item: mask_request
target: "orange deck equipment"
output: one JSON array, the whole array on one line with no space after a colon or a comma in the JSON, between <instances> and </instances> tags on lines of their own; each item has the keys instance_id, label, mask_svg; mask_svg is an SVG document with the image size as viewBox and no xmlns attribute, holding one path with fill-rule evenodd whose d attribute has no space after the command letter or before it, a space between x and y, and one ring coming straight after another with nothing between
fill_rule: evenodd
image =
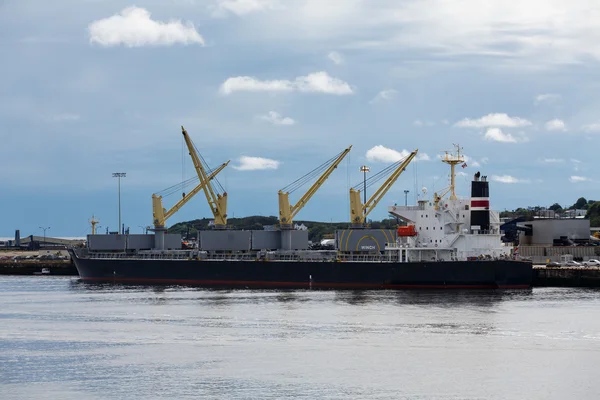
<instances>
[{"instance_id":1,"label":"orange deck equipment","mask_svg":"<svg viewBox=\"0 0 600 400\"><path fill-rule=\"evenodd\" d=\"M407 226L402 226L398 227L397 233L399 237L408 237L417 236L417 233L414 225L409 225Z\"/></svg>"}]
</instances>

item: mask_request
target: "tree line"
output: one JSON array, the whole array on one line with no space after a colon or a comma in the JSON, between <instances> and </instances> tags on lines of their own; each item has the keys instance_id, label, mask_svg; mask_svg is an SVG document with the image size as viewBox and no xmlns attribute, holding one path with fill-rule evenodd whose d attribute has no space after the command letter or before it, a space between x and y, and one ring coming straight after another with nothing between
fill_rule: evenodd
<instances>
[{"instance_id":1,"label":"tree line","mask_svg":"<svg viewBox=\"0 0 600 400\"><path fill-rule=\"evenodd\" d=\"M571 210L586 210L585 218L590 220L590 226L595 227L600 227L600 201L592 200L588 200L581 196L573 205L564 207L558 203L555 203L547 207L539 206L523 208L518 208L514 210L501 212L500 217L514 218L523 217L527 217L532 219L536 216L543 216L545 211L550 210L559 216L564 214Z\"/></svg>"}]
</instances>

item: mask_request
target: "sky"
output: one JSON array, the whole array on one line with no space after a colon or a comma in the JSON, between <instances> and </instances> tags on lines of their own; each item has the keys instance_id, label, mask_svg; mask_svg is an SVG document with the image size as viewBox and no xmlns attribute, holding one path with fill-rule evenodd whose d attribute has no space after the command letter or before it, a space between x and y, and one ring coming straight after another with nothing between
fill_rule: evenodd
<instances>
[{"instance_id":1,"label":"sky","mask_svg":"<svg viewBox=\"0 0 600 400\"><path fill-rule=\"evenodd\" d=\"M151 195L196 175L180 134L182 124L211 168L232 160L217 177L229 196L228 216L278 215L277 191L351 145L352 151L297 216L296 220L349 221L348 189L362 181L361 164L375 173L418 148L418 157L408 167L369 218L386 218L387 206L395 203L414 202L418 196L430 196L448 185L448 169L439 156L459 143L466 157L466 168L458 168L457 193L468 197L471 177L477 170L489 178L492 208L501 210L527 206L572 205L579 196L600 200L598 157L600 146L600 25L600 8L591 0L530 0L525 2L454 0L139 0L134 3L114 0L0 0L0 172L0 236L40 234L45 226L49 236L82 236L89 232L92 214L100 221L100 231L118 229L118 183L111 173L126 172L121 181L121 219L135 233L152 223ZM204 195L198 195L169 220L168 224L212 216ZM184 188L163 199L166 209L178 201ZM302 189L290 194L292 204L302 196Z\"/></svg>"}]
</instances>

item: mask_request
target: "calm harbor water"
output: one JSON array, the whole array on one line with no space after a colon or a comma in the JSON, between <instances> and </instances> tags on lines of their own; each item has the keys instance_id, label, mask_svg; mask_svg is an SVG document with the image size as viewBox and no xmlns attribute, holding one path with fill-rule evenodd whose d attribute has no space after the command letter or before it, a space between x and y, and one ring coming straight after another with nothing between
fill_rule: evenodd
<instances>
[{"instance_id":1,"label":"calm harbor water","mask_svg":"<svg viewBox=\"0 0 600 400\"><path fill-rule=\"evenodd\" d=\"M523 291L295 291L209 290L193 288L86 285L73 278L45 277L0 277L0 399L157 399L162 398L249 399L600 399L600 290L546 288Z\"/></svg>"}]
</instances>

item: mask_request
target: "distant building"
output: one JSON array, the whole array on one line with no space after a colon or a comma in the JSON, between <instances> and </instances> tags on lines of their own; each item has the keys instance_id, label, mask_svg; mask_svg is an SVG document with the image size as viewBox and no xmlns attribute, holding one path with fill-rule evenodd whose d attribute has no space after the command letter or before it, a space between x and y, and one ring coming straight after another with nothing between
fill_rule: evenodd
<instances>
[{"instance_id":1,"label":"distant building","mask_svg":"<svg viewBox=\"0 0 600 400\"><path fill-rule=\"evenodd\" d=\"M299 230L304 231L308 230L308 229L307 225L306 227L303 223L299 225L298 224L294 224L294 230Z\"/></svg>"},{"instance_id":2,"label":"distant building","mask_svg":"<svg viewBox=\"0 0 600 400\"><path fill-rule=\"evenodd\" d=\"M564 219L565 218L583 218L587 215L587 210L581 209L573 209L569 210L565 210L563 214Z\"/></svg>"},{"instance_id":3,"label":"distant building","mask_svg":"<svg viewBox=\"0 0 600 400\"><path fill-rule=\"evenodd\" d=\"M538 219L531 221L520 222L517 224L520 231L519 242L521 246L526 245L548 246L559 245L571 245L579 243L589 242L590 236L590 220L576 218L574 219Z\"/></svg>"},{"instance_id":4,"label":"distant building","mask_svg":"<svg viewBox=\"0 0 600 400\"><path fill-rule=\"evenodd\" d=\"M536 212L534 218L556 218L556 214L554 210L543 209Z\"/></svg>"}]
</instances>

